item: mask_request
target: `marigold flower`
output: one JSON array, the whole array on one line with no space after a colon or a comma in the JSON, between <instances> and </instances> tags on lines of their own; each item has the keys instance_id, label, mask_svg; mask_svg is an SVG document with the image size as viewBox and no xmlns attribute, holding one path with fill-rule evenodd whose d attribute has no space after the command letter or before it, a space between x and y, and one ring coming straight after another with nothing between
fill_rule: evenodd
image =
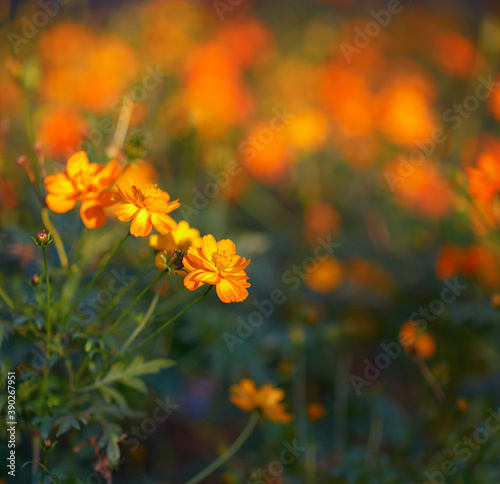
<instances>
[{"instance_id":1,"label":"marigold flower","mask_svg":"<svg viewBox=\"0 0 500 484\"><path fill-rule=\"evenodd\" d=\"M165 269L164 257L172 253L176 250L188 249L190 247L200 248L202 241L199 230L190 227L188 222L183 220L178 223L177 228L165 235L151 235L149 241L150 246L154 249L159 251L155 258L155 264L160 269Z\"/></svg>"},{"instance_id":2,"label":"marigold flower","mask_svg":"<svg viewBox=\"0 0 500 484\"><path fill-rule=\"evenodd\" d=\"M288 423L294 419L293 415L286 413L284 404L279 402L285 397L284 390L276 388L272 384L267 384L258 389L253 381L249 379L242 379L239 384L232 385L230 389L231 394L230 398L231 402L243 410L249 412L256 410L261 411L263 415L270 420L279 423Z\"/></svg>"},{"instance_id":3,"label":"marigold flower","mask_svg":"<svg viewBox=\"0 0 500 484\"><path fill-rule=\"evenodd\" d=\"M185 269L190 272L184 279L184 284L187 289L194 290L206 283L216 286L218 296L225 303L243 301L248 295L247 288L251 286L247 281L248 277L244 271L250 261L235 254L235 245L231 240L225 239L218 242L210 234L203 237L201 248L190 247L183 261Z\"/></svg>"},{"instance_id":4,"label":"marigold flower","mask_svg":"<svg viewBox=\"0 0 500 484\"><path fill-rule=\"evenodd\" d=\"M51 210L58 213L64 213L72 209L77 201L81 201L80 215L85 226L90 229L102 227L106 222L106 217L103 207L114 204L111 192L105 190L113 185L121 173L121 166L115 161L111 161L105 166L94 163L89 163L88 157L84 151L79 151L68 159L64 173L47 176L44 183L48 193L46 203Z\"/></svg>"},{"instance_id":5,"label":"marigold flower","mask_svg":"<svg viewBox=\"0 0 500 484\"><path fill-rule=\"evenodd\" d=\"M123 204L114 212L120 220L124 222L133 219L130 229L130 233L136 237L141 237L146 236L150 233L153 226L162 234L166 233L177 228L177 224L168 214L180 206L179 200L171 201L168 193L161 190L155 185L148 185L145 189L140 189L133 185L130 190L123 190L118 187L118 193L114 195L116 199Z\"/></svg>"}]
</instances>

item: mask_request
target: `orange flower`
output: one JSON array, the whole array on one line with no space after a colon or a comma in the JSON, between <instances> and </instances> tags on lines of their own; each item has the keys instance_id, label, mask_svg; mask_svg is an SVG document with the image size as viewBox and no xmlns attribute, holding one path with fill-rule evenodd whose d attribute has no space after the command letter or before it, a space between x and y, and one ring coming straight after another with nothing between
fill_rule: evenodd
<instances>
[{"instance_id":1,"label":"orange flower","mask_svg":"<svg viewBox=\"0 0 500 484\"><path fill-rule=\"evenodd\" d=\"M249 412L256 410L260 410L265 417L272 421L279 423L288 423L293 420L293 415L286 413L284 404L279 402L283 399L285 395L283 390L276 388L270 384L263 385L260 389L257 389L255 383L249 379L242 379L239 384L231 386L230 390L231 394L230 398L231 402L243 410Z\"/></svg>"},{"instance_id":2,"label":"orange flower","mask_svg":"<svg viewBox=\"0 0 500 484\"><path fill-rule=\"evenodd\" d=\"M46 203L51 210L58 213L64 213L72 209L77 201L81 201L80 214L83 222L87 228L98 228L106 224L106 216L103 208L114 203L111 192L105 190L113 185L121 173L121 168L115 160L104 166L94 163L89 163L88 157L84 151L79 151L68 159L64 173L47 176L45 180L45 186L48 192Z\"/></svg>"},{"instance_id":3,"label":"orange flower","mask_svg":"<svg viewBox=\"0 0 500 484\"><path fill-rule=\"evenodd\" d=\"M224 303L235 302L240 302L247 298L248 292L246 288L251 286L247 281L248 277L244 271L250 261L235 254L235 245L231 240L225 239L218 242L210 234L203 237L201 249L194 247L189 248L183 260L184 267L190 272L184 279L184 286L190 290L194 290L206 283L216 286L218 296Z\"/></svg>"},{"instance_id":4,"label":"orange flower","mask_svg":"<svg viewBox=\"0 0 500 484\"><path fill-rule=\"evenodd\" d=\"M307 406L307 415L310 420L315 421L321 420L325 415L326 411L325 410L325 406L318 402L310 402Z\"/></svg>"},{"instance_id":5,"label":"orange flower","mask_svg":"<svg viewBox=\"0 0 500 484\"><path fill-rule=\"evenodd\" d=\"M163 258L170 254L175 250L187 249L190 247L201 247L201 239L199 230L190 227L188 222L183 220L178 223L177 228L165 235L151 235L149 241L151 247L159 251L155 258L155 263L158 268L164 270L165 268L165 263Z\"/></svg>"},{"instance_id":6,"label":"orange flower","mask_svg":"<svg viewBox=\"0 0 500 484\"><path fill-rule=\"evenodd\" d=\"M123 190L118 187L118 194L115 194L116 199L124 204L114 211L117 216L121 221L125 222L133 219L130 229L130 233L136 237L141 237L146 236L150 233L153 226L163 235L177 228L177 224L168 214L180 206L179 200L171 201L168 193L161 190L155 185L149 185L144 189L140 189L133 185L130 190Z\"/></svg>"},{"instance_id":7,"label":"orange flower","mask_svg":"<svg viewBox=\"0 0 500 484\"><path fill-rule=\"evenodd\" d=\"M429 359L435 354L436 346L434 338L426 332L418 332L417 327L417 322L409 321L403 325L400 331L399 339L406 351L423 359Z\"/></svg>"}]
</instances>

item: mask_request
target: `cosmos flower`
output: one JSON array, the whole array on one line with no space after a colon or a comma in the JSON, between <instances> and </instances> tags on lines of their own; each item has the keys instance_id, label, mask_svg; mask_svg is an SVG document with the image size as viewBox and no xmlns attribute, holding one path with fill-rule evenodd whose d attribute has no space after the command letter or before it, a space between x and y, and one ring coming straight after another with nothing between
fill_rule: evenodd
<instances>
[{"instance_id":1,"label":"cosmos flower","mask_svg":"<svg viewBox=\"0 0 500 484\"><path fill-rule=\"evenodd\" d=\"M225 239L218 242L210 234L203 237L201 249L194 247L189 248L184 258L184 267L189 273L184 280L185 287L190 290L194 290L206 283L216 286L218 297L225 303L243 301L248 295L247 288L251 286L247 281L248 277L244 271L250 261L235 254L235 245L231 240Z\"/></svg>"},{"instance_id":2,"label":"cosmos flower","mask_svg":"<svg viewBox=\"0 0 500 484\"><path fill-rule=\"evenodd\" d=\"M149 185L143 189L139 189L133 184L129 190L118 188L118 193L114 195L116 200L122 203L120 207L116 209L115 213L119 219L124 222L131 220L130 233L136 237L143 237L149 235L153 226L163 235L177 228L177 224L168 214L180 206L179 200L171 201L168 193L161 190L155 185Z\"/></svg>"},{"instance_id":3,"label":"cosmos flower","mask_svg":"<svg viewBox=\"0 0 500 484\"><path fill-rule=\"evenodd\" d=\"M285 412L285 405L281 402L285 395L283 390L276 388L270 384L265 384L258 390L253 380L247 379L242 379L239 384L231 386L230 390L231 394L230 398L231 402L243 410L249 412L259 410L265 417L274 422L281 423L288 423L293 420L293 415L289 414Z\"/></svg>"},{"instance_id":4,"label":"cosmos flower","mask_svg":"<svg viewBox=\"0 0 500 484\"><path fill-rule=\"evenodd\" d=\"M106 217L103 207L114 204L111 191L106 190L112 186L121 174L121 168L116 161L111 161L105 166L94 163L89 163L88 157L84 151L79 151L71 156L67 161L65 173L47 176L44 183L48 192L46 203L51 210L58 213L64 213L74 208L77 201L81 201L80 215L86 227L92 229L102 227L106 222Z\"/></svg>"}]
</instances>

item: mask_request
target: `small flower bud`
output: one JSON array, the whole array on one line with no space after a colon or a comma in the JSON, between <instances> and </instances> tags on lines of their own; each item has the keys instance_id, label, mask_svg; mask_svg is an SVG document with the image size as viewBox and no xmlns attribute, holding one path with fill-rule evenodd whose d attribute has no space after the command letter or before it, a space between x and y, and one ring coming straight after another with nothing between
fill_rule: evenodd
<instances>
[{"instance_id":1,"label":"small flower bud","mask_svg":"<svg viewBox=\"0 0 500 484\"><path fill-rule=\"evenodd\" d=\"M176 271L183 270L184 266L183 265L183 259L186 254L187 251L184 249L176 249L171 253L170 258L170 267Z\"/></svg>"},{"instance_id":2,"label":"small flower bud","mask_svg":"<svg viewBox=\"0 0 500 484\"><path fill-rule=\"evenodd\" d=\"M35 286L36 287L40 285L41 279L39 275L37 274L33 274L30 281L31 285Z\"/></svg>"},{"instance_id":3,"label":"small flower bud","mask_svg":"<svg viewBox=\"0 0 500 484\"><path fill-rule=\"evenodd\" d=\"M48 234L44 229L36 234L36 238L35 241L38 245L42 247L47 246L50 242L50 233Z\"/></svg>"}]
</instances>

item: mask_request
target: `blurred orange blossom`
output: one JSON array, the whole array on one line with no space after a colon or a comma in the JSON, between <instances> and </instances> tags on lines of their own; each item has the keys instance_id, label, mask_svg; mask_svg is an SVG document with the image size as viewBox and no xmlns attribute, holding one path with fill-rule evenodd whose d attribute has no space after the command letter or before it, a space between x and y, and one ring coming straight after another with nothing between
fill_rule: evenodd
<instances>
[{"instance_id":1,"label":"blurred orange blossom","mask_svg":"<svg viewBox=\"0 0 500 484\"><path fill-rule=\"evenodd\" d=\"M64 213L72 209L77 201L81 201L80 215L86 227L92 229L102 227L106 222L106 216L103 208L115 203L112 197L112 192L108 190L115 182L121 174L121 168L116 161L110 161L107 165L103 166L96 163L90 163L85 152L79 151L68 159L65 173L50 175L45 178L45 186L48 192L46 203L51 210L58 213Z\"/></svg>"},{"instance_id":2,"label":"blurred orange blossom","mask_svg":"<svg viewBox=\"0 0 500 484\"><path fill-rule=\"evenodd\" d=\"M285 395L283 390L276 388L270 384L265 384L258 390L253 380L248 379L242 379L239 384L232 385L230 389L231 394L230 398L231 402L243 410L249 412L256 410L260 410L265 418L278 423L288 423L293 420L293 415L286 413L284 404L280 403L283 399Z\"/></svg>"}]
</instances>

